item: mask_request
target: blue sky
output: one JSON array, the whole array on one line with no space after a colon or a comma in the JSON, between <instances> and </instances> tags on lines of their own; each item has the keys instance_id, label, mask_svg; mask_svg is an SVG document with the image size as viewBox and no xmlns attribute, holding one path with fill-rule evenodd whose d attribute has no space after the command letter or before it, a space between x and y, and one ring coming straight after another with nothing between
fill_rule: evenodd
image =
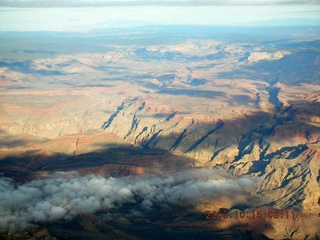
<instances>
[{"instance_id":1,"label":"blue sky","mask_svg":"<svg viewBox=\"0 0 320 240\"><path fill-rule=\"evenodd\" d=\"M202 25L247 25L253 22L265 21L273 19L284 19L295 18L304 20L309 19L316 19L320 20L320 0L210 0L118 0L0 0L0 31L88 31L92 29L106 27L114 27L137 26L149 24Z\"/></svg>"}]
</instances>

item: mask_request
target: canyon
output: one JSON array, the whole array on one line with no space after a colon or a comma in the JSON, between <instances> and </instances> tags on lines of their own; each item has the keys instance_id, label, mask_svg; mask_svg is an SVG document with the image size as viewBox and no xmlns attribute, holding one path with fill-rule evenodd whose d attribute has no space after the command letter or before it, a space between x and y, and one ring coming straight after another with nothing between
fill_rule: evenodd
<instances>
[{"instance_id":1,"label":"canyon","mask_svg":"<svg viewBox=\"0 0 320 240\"><path fill-rule=\"evenodd\" d=\"M221 178L239 179L246 177L257 179L254 190L249 190L252 198L248 203L235 204L231 196L221 195L221 199L201 199L186 212L180 205L170 212L165 209L157 209L158 219L148 215L147 220L126 216L127 209L135 208L129 204L111 214L126 217L142 231L137 234L130 225L121 226L119 218L109 225L103 221L106 212L80 214L70 222L40 223L20 233L22 240L38 234L52 240L68 223L71 228L79 225L87 232L93 232L102 239L106 232L116 239L147 239L142 233L147 221L152 222L150 229L154 228L165 234L164 225L169 229L188 229L193 233L198 228L203 229L203 234L215 234L222 229L228 229L230 236L246 231L252 239L320 239L320 72L320 42L311 32L304 37L288 36L289 40L271 39L229 40L227 36L186 37L178 35L164 43L141 37L140 28L136 35L110 36L76 36L83 41L95 42L94 47L70 53L66 50L48 49L44 51L21 41L22 57L9 49L3 43L0 65L0 175L21 184L38 179L46 179L56 172L77 172L82 175L93 174L118 178L129 176L152 174L163 176L196 169L215 169ZM288 210L298 212L298 217L290 219L264 219L258 223L252 219L205 219L206 211L220 209L248 211L261 209L265 212ZM13 232L2 233L1 238L11 239ZM16 41L28 38L22 34Z\"/></svg>"}]
</instances>

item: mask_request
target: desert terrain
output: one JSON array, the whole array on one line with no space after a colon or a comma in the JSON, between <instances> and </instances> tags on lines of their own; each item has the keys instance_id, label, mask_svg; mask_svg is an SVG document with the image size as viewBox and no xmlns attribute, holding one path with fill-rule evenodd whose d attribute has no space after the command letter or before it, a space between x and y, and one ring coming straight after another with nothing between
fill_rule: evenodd
<instances>
[{"instance_id":1,"label":"desert terrain","mask_svg":"<svg viewBox=\"0 0 320 240\"><path fill-rule=\"evenodd\" d=\"M222 33L216 28L181 28L172 29L149 27L116 34L105 32L63 35L48 33L1 33L0 84L0 162L1 188L4 193L0 198L0 212L3 217L0 221L1 239L159 239L171 239L196 239L214 236L218 239L320 239L320 50L319 29L258 29L251 35L248 29L231 29ZM216 216L211 215L212 211L228 214ZM10 198L20 199L17 203L8 203ZM23 192L31 199L21 197ZM69 189L69 196L62 188ZM107 193L106 186L113 190Z\"/></svg>"}]
</instances>

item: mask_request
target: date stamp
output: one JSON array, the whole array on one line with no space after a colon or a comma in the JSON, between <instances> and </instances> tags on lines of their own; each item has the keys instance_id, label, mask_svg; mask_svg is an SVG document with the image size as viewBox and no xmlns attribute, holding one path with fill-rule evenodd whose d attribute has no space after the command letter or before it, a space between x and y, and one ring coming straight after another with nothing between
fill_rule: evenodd
<instances>
[{"instance_id":1,"label":"date stamp","mask_svg":"<svg viewBox=\"0 0 320 240\"><path fill-rule=\"evenodd\" d=\"M237 210L231 211L225 210L211 211L207 211L206 218L207 219L213 219L217 218L224 219L232 218L239 219L255 219L259 220L266 219L296 219L298 216L298 212L296 212L292 210L277 210L271 209L273 210L257 210L245 211Z\"/></svg>"}]
</instances>

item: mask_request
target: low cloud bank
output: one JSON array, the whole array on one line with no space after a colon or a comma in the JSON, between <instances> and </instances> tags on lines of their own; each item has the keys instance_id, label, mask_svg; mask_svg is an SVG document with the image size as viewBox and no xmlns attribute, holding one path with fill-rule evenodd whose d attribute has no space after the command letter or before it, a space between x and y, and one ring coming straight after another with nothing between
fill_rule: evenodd
<instances>
[{"instance_id":1,"label":"low cloud bank","mask_svg":"<svg viewBox=\"0 0 320 240\"><path fill-rule=\"evenodd\" d=\"M25 0L0 0L0 6L5 7L83 7L94 6L98 7L105 6L153 6L151 5L160 6L245 6L249 5L253 6L280 5L295 5L299 4L304 5L317 5L319 4L318 0L294 0L296 1L288 0L223 0L199 0L195 1L191 0L139 0L98 0L94 1L82 0L75 1L57 0L53 1Z\"/></svg>"},{"instance_id":2,"label":"low cloud bank","mask_svg":"<svg viewBox=\"0 0 320 240\"><path fill-rule=\"evenodd\" d=\"M26 227L31 223L51 221L62 219L71 219L81 213L93 213L98 210L107 210L115 209L123 204L129 203L136 204L137 209L151 210L155 206L168 205L178 205L195 204L201 199L219 199L223 194L232 197L235 204L250 200L248 192L254 190L257 179L253 178L244 177L236 179L228 179L218 176L214 170L194 170L189 171L162 176L150 175L151 174L115 178L111 177L107 178L97 175L91 175L81 176L77 174L57 174L47 179L39 180L35 180L18 186L11 180L7 178L0 179L0 230L4 231L11 229L22 229ZM235 196L242 196L241 198L233 197Z\"/></svg>"}]
</instances>

